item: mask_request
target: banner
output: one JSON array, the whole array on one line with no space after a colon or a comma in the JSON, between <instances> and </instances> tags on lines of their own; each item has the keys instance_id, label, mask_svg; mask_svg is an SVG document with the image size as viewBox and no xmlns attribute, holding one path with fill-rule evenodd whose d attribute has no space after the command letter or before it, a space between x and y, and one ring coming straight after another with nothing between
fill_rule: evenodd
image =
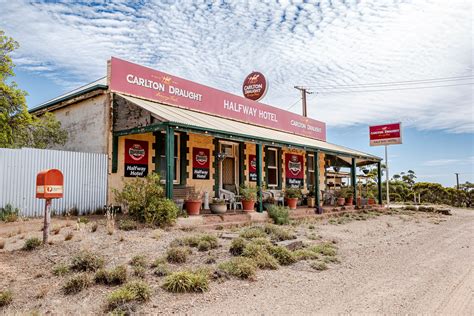
<instances>
[{"instance_id":1,"label":"banner","mask_svg":"<svg viewBox=\"0 0 474 316\"><path fill-rule=\"evenodd\" d=\"M258 181L257 180L256 155L249 155L249 181L254 182Z\"/></svg>"},{"instance_id":2,"label":"banner","mask_svg":"<svg viewBox=\"0 0 474 316\"><path fill-rule=\"evenodd\" d=\"M210 178L209 174L210 170L210 150L205 148L200 148L194 147L193 150L193 179L206 180Z\"/></svg>"},{"instance_id":3,"label":"banner","mask_svg":"<svg viewBox=\"0 0 474 316\"><path fill-rule=\"evenodd\" d=\"M285 153L285 167L286 181L286 185L290 187L302 187L304 184L304 159L303 155L296 154L290 153Z\"/></svg>"},{"instance_id":4,"label":"banner","mask_svg":"<svg viewBox=\"0 0 474 316\"><path fill-rule=\"evenodd\" d=\"M124 177L143 177L147 176L148 172L148 141L142 141L129 139L125 139L125 162Z\"/></svg>"},{"instance_id":5,"label":"banner","mask_svg":"<svg viewBox=\"0 0 474 316\"><path fill-rule=\"evenodd\" d=\"M377 146L397 144L402 144L401 129L401 123L392 123L394 124L389 124L374 126L370 126L369 128L370 142L370 146Z\"/></svg>"}]
</instances>

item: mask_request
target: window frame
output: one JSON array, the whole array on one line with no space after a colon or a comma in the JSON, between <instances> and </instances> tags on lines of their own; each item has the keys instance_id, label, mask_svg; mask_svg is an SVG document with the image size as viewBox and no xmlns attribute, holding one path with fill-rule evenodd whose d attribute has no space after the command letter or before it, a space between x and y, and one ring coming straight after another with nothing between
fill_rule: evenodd
<instances>
[{"instance_id":1,"label":"window frame","mask_svg":"<svg viewBox=\"0 0 474 316\"><path fill-rule=\"evenodd\" d=\"M272 166L268 163L269 160L267 156L266 159L267 178L267 187L272 188L276 188L279 186L279 182L278 153L278 149L276 148L267 148L267 155L269 155L270 151L274 152L275 156L274 160L275 164L276 165ZM271 185L270 180L269 171L270 169L275 170L276 174L275 177L276 183L272 183Z\"/></svg>"},{"instance_id":2,"label":"window frame","mask_svg":"<svg viewBox=\"0 0 474 316\"><path fill-rule=\"evenodd\" d=\"M176 172L175 170L174 175L173 184L180 184L181 178L181 172L180 174L181 168L180 164L181 160L181 152L180 148L181 144L180 139L181 136L180 133L174 133L175 141L174 147L175 151L177 154L177 156L174 156L175 162L175 166ZM163 167L161 163L161 158L166 158L165 154L161 154L163 155L160 155L160 176ZM160 182L164 184L167 181L164 179L160 179ZM160 133L165 134L164 130ZM164 153L165 151L166 150L161 151Z\"/></svg>"}]
</instances>

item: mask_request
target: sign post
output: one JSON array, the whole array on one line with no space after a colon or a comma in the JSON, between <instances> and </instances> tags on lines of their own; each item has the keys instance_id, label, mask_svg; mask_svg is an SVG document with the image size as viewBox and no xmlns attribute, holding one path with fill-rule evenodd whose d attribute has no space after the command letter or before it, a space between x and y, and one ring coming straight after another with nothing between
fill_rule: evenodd
<instances>
[{"instance_id":1,"label":"sign post","mask_svg":"<svg viewBox=\"0 0 474 316\"><path fill-rule=\"evenodd\" d=\"M402 144L401 125L400 121L397 123L388 124L373 126L369 126L370 146L385 146L385 161L386 183L386 192L387 208L390 204L389 187L389 175L388 152L388 145ZM381 179L381 177L378 178Z\"/></svg>"},{"instance_id":2,"label":"sign post","mask_svg":"<svg viewBox=\"0 0 474 316\"><path fill-rule=\"evenodd\" d=\"M63 198L63 175L60 170L56 169L48 169L42 171L37 174L36 183L36 198L45 199L44 223L43 232L43 244L47 244L48 240L50 228L50 214L51 200L55 198Z\"/></svg>"}]
</instances>

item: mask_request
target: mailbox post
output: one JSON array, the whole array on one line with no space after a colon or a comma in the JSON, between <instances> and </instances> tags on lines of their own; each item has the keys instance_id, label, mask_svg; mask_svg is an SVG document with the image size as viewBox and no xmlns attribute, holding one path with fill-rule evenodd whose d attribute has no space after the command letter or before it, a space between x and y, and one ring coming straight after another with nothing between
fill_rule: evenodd
<instances>
[{"instance_id":1,"label":"mailbox post","mask_svg":"<svg viewBox=\"0 0 474 316\"><path fill-rule=\"evenodd\" d=\"M55 198L63 198L63 175L60 170L56 169L48 169L38 172L36 180L36 198L45 199L44 225L43 230L43 242L45 245L48 241L50 227L50 214L51 200Z\"/></svg>"}]
</instances>

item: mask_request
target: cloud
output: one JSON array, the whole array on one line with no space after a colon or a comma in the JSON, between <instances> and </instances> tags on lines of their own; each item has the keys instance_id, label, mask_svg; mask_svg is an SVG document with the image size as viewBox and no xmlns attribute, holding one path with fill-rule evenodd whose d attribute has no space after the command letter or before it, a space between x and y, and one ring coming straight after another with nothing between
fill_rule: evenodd
<instances>
[{"instance_id":1,"label":"cloud","mask_svg":"<svg viewBox=\"0 0 474 316\"><path fill-rule=\"evenodd\" d=\"M423 162L424 167L425 166L432 166L430 167L438 166L455 165L474 164L474 157L470 157L466 159L442 159L430 160Z\"/></svg>"},{"instance_id":2,"label":"cloud","mask_svg":"<svg viewBox=\"0 0 474 316\"><path fill-rule=\"evenodd\" d=\"M0 0L1 13L0 27L20 42L21 48L13 58L20 69L52 80L68 88L79 86L104 75L106 71L106 60L113 55L240 95L241 81L254 69L263 72L270 81L270 90L263 102L286 109L299 100L299 93L293 85L310 85L315 93L308 98L310 116L325 121L331 126L383 123L389 121L402 121L406 127L415 127L421 130L443 130L455 133L474 133L473 85L414 90L337 94L331 93L330 86L464 76L472 76L472 4L469 0L447 1L398 1L394 0L352 1L232 1L192 3L177 1L140 1L133 5L124 1L102 2L83 1L63 3L46 1L16 1ZM301 112L298 102L291 111ZM452 81L457 84L470 81Z\"/></svg>"}]
</instances>

